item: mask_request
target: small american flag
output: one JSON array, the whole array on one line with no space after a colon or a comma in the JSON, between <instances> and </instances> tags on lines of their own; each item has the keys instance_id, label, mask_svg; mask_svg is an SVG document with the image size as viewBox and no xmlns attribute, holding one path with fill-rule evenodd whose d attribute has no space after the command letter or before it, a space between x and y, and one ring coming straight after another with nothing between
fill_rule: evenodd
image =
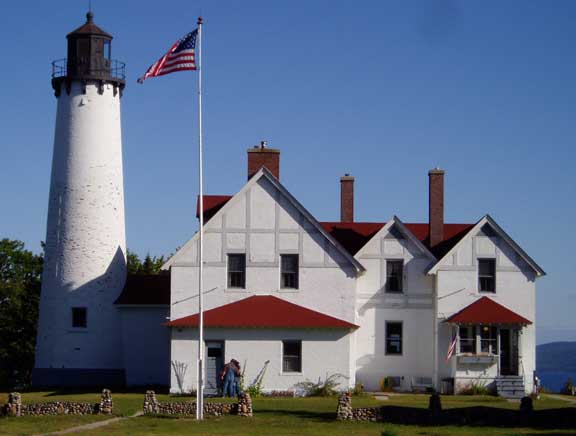
<instances>
[{"instance_id":1,"label":"small american flag","mask_svg":"<svg viewBox=\"0 0 576 436\"><path fill-rule=\"evenodd\" d=\"M148 69L144 75L138 79L138 83L143 83L147 78L160 76L179 71L192 70L196 70L195 53L195 49L198 32L198 29L196 29L174 43L171 47L168 52L152 65Z\"/></svg>"},{"instance_id":2,"label":"small american flag","mask_svg":"<svg viewBox=\"0 0 576 436\"><path fill-rule=\"evenodd\" d=\"M454 353L456 349L457 341L457 336L455 333L454 336L448 348L447 354L446 357L446 362L448 362Z\"/></svg>"}]
</instances>

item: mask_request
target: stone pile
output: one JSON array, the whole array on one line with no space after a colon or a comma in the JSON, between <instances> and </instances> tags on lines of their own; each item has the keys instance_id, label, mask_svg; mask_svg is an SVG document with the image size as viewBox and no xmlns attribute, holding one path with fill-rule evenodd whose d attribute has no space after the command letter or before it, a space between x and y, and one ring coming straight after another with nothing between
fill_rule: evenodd
<instances>
[{"instance_id":1,"label":"stone pile","mask_svg":"<svg viewBox=\"0 0 576 436\"><path fill-rule=\"evenodd\" d=\"M147 391L145 395L143 407L143 413L147 415L155 414L174 415L196 415L196 402L174 402L160 403L157 399L154 391ZM204 403L204 416L210 416L237 415L242 416L253 416L252 401L249 394L242 394L239 398L238 403L216 403L208 402Z\"/></svg>"},{"instance_id":2,"label":"stone pile","mask_svg":"<svg viewBox=\"0 0 576 436\"><path fill-rule=\"evenodd\" d=\"M107 389L103 389L101 396L101 400L99 406L99 412L102 414L112 414L113 406L111 391Z\"/></svg>"},{"instance_id":3,"label":"stone pile","mask_svg":"<svg viewBox=\"0 0 576 436\"><path fill-rule=\"evenodd\" d=\"M2 415L13 416L21 416L21 408L22 406L20 393L14 392L9 393L8 399L8 403L4 405L1 409L2 411Z\"/></svg>"},{"instance_id":4,"label":"stone pile","mask_svg":"<svg viewBox=\"0 0 576 436\"><path fill-rule=\"evenodd\" d=\"M34 416L57 415L88 415L101 413L104 414L111 414L113 407L111 393L108 389L104 389L101 398L100 403L77 402L61 401L22 404L20 393L14 392L9 394L8 399L8 403L0 407L0 414L10 416Z\"/></svg>"},{"instance_id":5,"label":"stone pile","mask_svg":"<svg viewBox=\"0 0 576 436\"><path fill-rule=\"evenodd\" d=\"M353 420L353 413L351 403L351 392L345 392L340 395L338 400L337 411L337 420Z\"/></svg>"},{"instance_id":6,"label":"stone pile","mask_svg":"<svg viewBox=\"0 0 576 436\"><path fill-rule=\"evenodd\" d=\"M148 390L145 394L144 402L143 407L143 414L156 414L160 413L159 410L159 402L158 402L154 391Z\"/></svg>"},{"instance_id":7,"label":"stone pile","mask_svg":"<svg viewBox=\"0 0 576 436\"><path fill-rule=\"evenodd\" d=\"M352 396L350 392L345 392L340 395L337 408L337 420L373 421L378 421L382 420L382 407L352 408Z\"/></svg>"},{"instance_id":8,"label":"stone pile","mask_svg":"<svg viewBox=\"0 0 576 436\"><path fill-rule=\"evenodd\" d=\"M250 394L246 393L242 393L239 398L237 414L240 416L252 417L253 413L252 402Z\"/></svg>"}]
</instances>

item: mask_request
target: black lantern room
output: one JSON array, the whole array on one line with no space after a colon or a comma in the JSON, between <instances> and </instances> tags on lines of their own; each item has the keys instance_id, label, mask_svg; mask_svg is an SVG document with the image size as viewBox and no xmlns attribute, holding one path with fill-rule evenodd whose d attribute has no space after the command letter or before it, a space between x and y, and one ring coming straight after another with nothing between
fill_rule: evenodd
<instances>
[{"instance_id":1,"label":"black lantern room","mask_svg":"<svg viewBox=\"0 0 576 436\"><path fill-rule=\"evenodd\" d=\"M65 82L69 91L70 83L75 80L81 80L85 83L96 81L101 87L105 83L113 83L115 91L123 88L125 84L124 67L123 63L111 59L111 46L112 36L97 26L93 20L93 14L90 10L86 16L86 23L67 35L68 45L68 58L53 62L53 78L52 83L57 95L60 93L62 83Z\"/></svg>"}]
</instances>

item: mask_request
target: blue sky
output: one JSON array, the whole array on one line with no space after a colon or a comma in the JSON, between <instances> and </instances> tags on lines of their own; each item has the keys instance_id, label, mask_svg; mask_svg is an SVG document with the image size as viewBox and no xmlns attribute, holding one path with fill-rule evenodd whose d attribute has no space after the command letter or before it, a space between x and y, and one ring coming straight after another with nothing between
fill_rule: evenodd
<instances>
[{"instance_id":1,"label":"blue sky","mask_svg":"<svg viewBox=\"0 0 576 436\"><path fill-rule=\"evenodd\" d=\"M385 221L395 214L405 222L427 221L427 170L438 165L446 170L446 222L475 222L488 212L549 274L538 282L538 341L576 340L575 230L576 212L576 93L575 80L576 2L427 0L399 2L375 1L351 2L335 1L196 1L167 0L163 2L93 0L96 23L114 36L112 56L127 63L128 82L122 102L127 234L128 247L140 254L170 254L197 230L194 212L197 184L195 75L187 71L137 84L135 79L177 39L194 28L198 14L204 15L205 193L230 194L239 190L246 178L245 149L265 138L271 147L281 148L281 181L320 221L339 219L339 177L347 172L356 176L356 220ZM50 61L66 56L66 34L83 23L88 2L62 0L50 2L7 2L0 15L1 47L3 53L0 145L2 150L0 236L21 239L36 252L44 239L56 102L50 84Z\"/></svg>"}]
</instances>

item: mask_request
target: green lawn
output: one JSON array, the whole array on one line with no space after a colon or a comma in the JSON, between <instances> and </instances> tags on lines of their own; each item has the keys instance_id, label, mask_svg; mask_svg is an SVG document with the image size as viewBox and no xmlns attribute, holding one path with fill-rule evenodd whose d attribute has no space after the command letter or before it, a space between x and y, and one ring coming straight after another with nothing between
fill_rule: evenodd
<instances>
[{"instance_id":1,"label":"green lawn","mask_svg":"<svg viewBox=\"0 0 576 436\"><path fill-rule=\"evenodd\" d=\"M287 398L253 399L254 418L229 417L209 418L199 423L192 418L144 417L131 418L94 430L82 432L83 435L159 435L163 434L178 435L182 434L215 435L327 435L331 436L350 435L376 435L380 436L405 435L522 435L526 436L547 435L576 435L576 428L571 430L442 426L437 427L374 423L338 422L334 421L337 398ZM47 417L0 418L0 435L23 435L46 433L108 418L101 416L55 416ZM447 396L442 398L443 408L450 409L482 406L503 409L518 409L519 405L496 397ZM353 397L353 407L376 406L382 405L415 408L426 408L428 404L428 395L394 395L387 401L379 401L370 396ZM22 394L23 402L55 401L60 400L97 402L100 394L35 392ZM144 395L140 393L113 393L115 416L130 416L141 409ZM535 409L540 410L572 407L576 415L576 405L561 400L544 398L535 402ZM166 395L158 395L159 401L187 401L189 397L170 397ZM6 402L6 394L0 394L0 403Z\"/></svg>"}]
</instances>

